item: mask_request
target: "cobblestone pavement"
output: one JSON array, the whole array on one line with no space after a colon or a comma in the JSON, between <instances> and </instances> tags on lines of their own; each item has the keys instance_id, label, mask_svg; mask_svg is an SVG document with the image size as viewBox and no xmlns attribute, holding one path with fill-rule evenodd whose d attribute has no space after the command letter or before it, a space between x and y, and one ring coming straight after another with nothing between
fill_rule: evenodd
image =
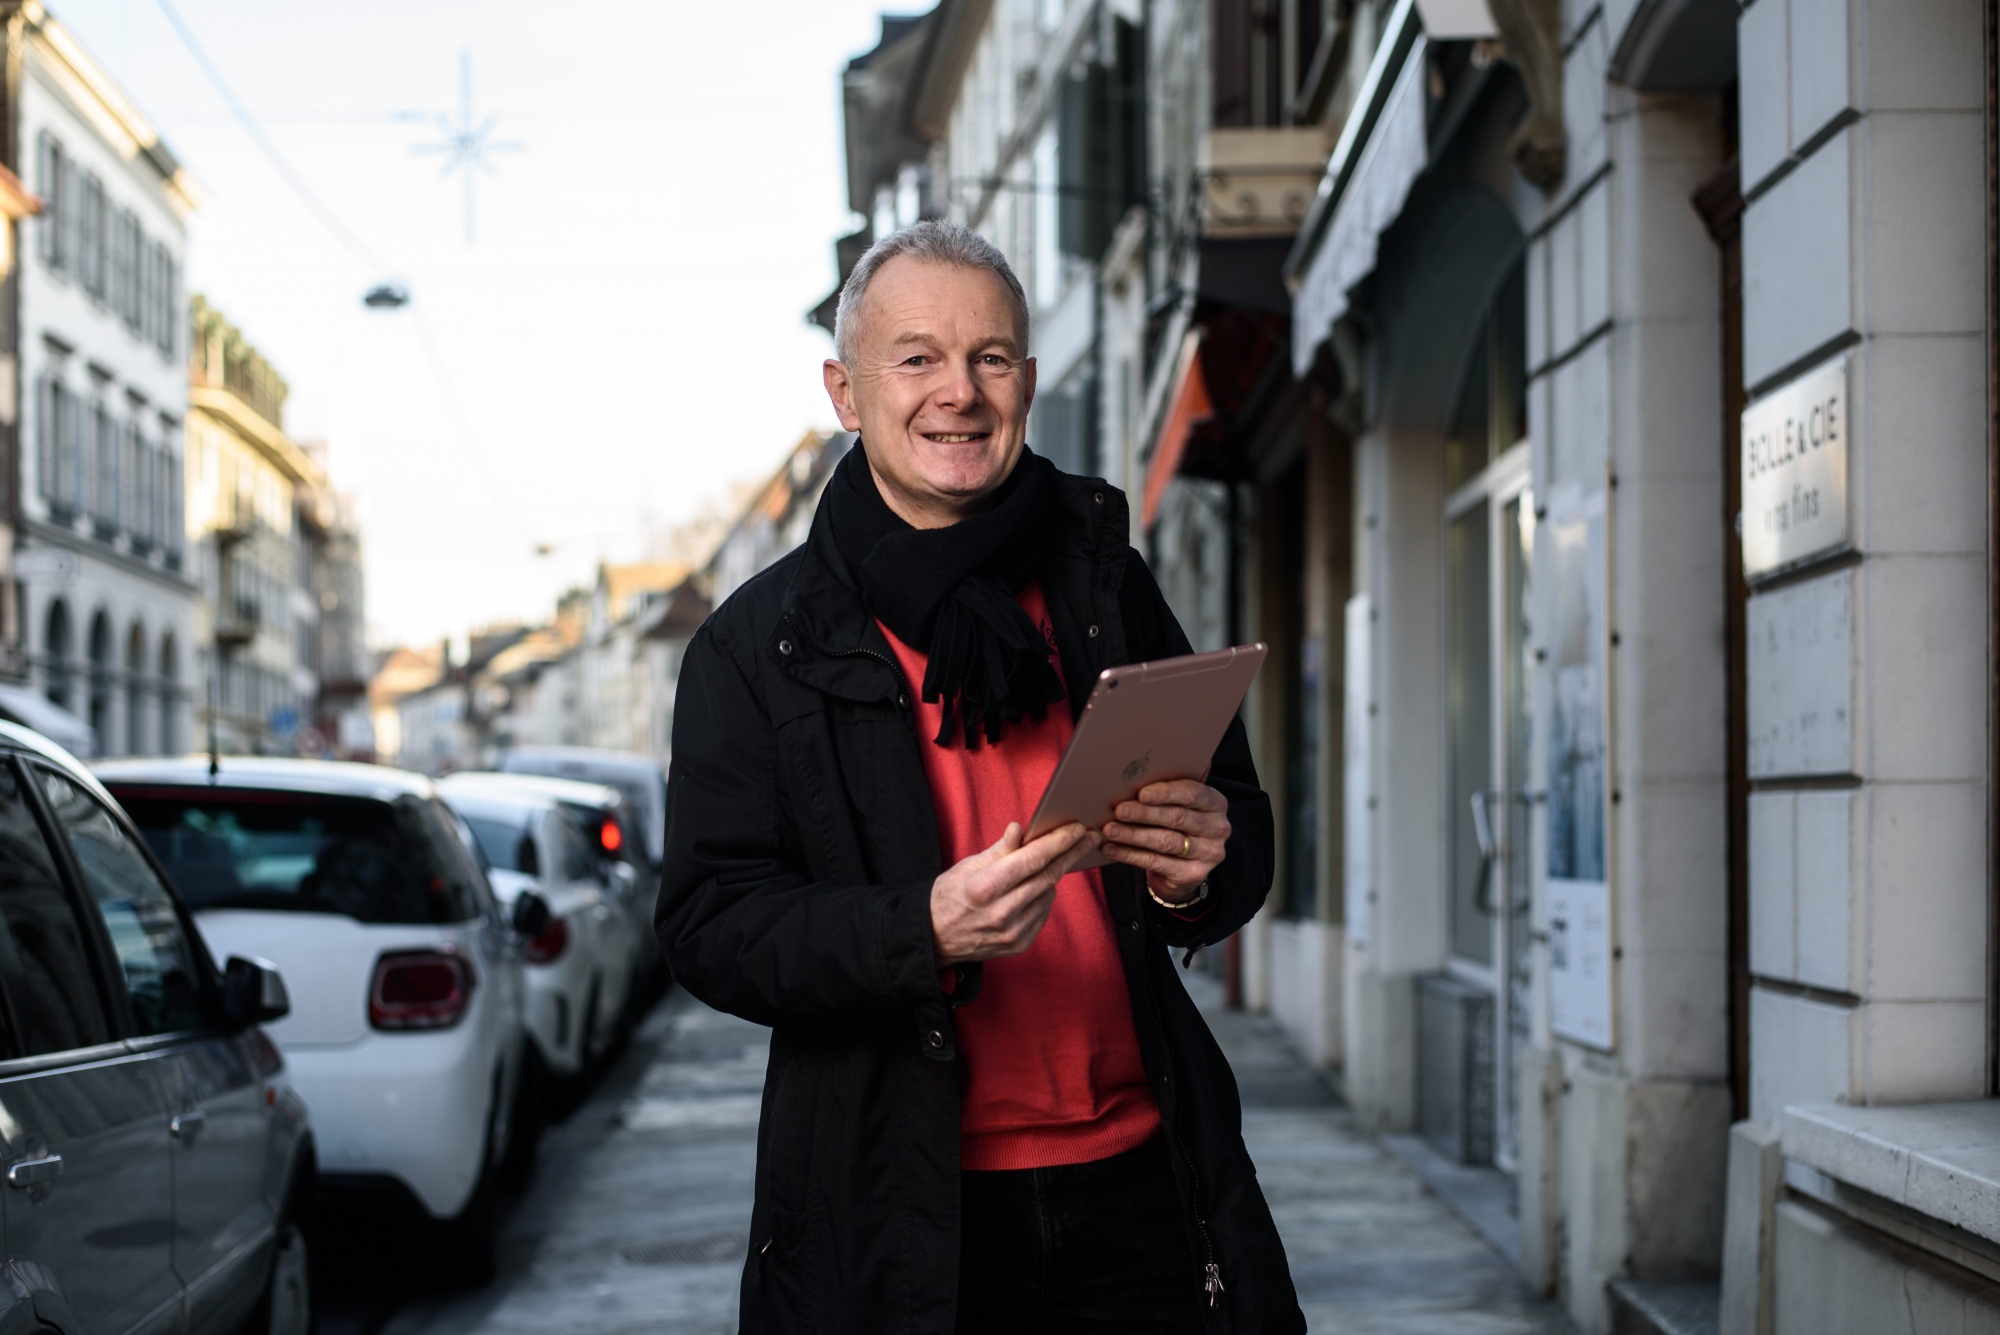
<instances>
[{"instance_id":1,"label":"cobblestone pavement","mask_svg":"<svg viewBox=\"0 0 2000 1335\"><path fill-rule=\"evenodd\" d=\"M533 1188L508 1226L500 1281L483 1292L407 1308L385 1327L384 1335L727 1335L735 1329L736 1290L746 1240L758 1097L767 1050L764 1030L705 1009L678 993L655 1011L635 1039L633 1054L584 1107L548 1140ZM1571 1329L1550 1307L1527 1298L1511 1266L1454 1215L1402 1161L1357 1129L1320 1082L1286 1047L1269 1021L1224 1011L1210 979L1189 977L1236 1069L1245 1100L1245 1136L1283 1236L1312 1331L1350 1335L1561 1335Z\"/></svg>"}]
</instances>

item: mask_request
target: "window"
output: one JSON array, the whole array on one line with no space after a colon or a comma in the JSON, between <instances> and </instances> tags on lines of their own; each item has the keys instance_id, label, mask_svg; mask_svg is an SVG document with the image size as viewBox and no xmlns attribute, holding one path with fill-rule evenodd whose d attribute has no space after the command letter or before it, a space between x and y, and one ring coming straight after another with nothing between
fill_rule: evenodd
<instances>
[{"instance_id":1,"label":"window","mask_svg":"<svg viewBox=\"0 0 2000 1335\"><path fill-rule=\"evenodd\" d=\"M148 548L158 540L157 473L157 452L144 434L141 425L135 421L131 428L131 445L134 473L134 497L132 513L132 524L135 535Z\"/></svg>"},{"instance_id":2,"label":"window","mask_svg":"<svg viewBox=\"0 0 2000 1335\"><path fill-rule=\"evenodd\" d=\"M342 915L367 924L457 923L477 916L476 902L463 868L421 802L409 797L393 803L315 794L257 791L211 792L121 785L116 793L192 908L232 907Z\"/></svg>"},{"instance_id":3,"label":"window","mask_svg":"<svg viewBox=\"0 0 2000 1335\"><path fill-rule=\"evenodd\" d=\"M0 939L0 965L21 1055L38 1055L106 1043L112 1034L83 924L67 891L15 767L0 761L0 915L7 929Z\"/></svg>"},{"instance_id":4,"label":"window","mask_svg":"<svg viewBox=\"0 0 2000 1335\"><path fill-rule=\"evenodd\" d=\"M178 566L183 550L185 531L185 510L182 455L171 447L169 435L164 435L160 452L162 475L162 513L159 530L170 565Z\"/></svg>"},{"instance_id":5,"label":"window","mask_svg":"<svg viewBox=\"0 0 2000 1335\"><path fill-rule=\"evenodd\" d=\"M85 481L84 439L86 415L83 399L60 380L52 377L45 382L40 427L46 434L41 450L46 467L41 481L43 494L62 517L74 515L83 508Z\"/></svg>"},{"instance_id":6,"label":"window","mask_svg":"<svg viewBox=\"0 0 2000 1335\"><path fill-rule=\"evenodd\" d=\"M179 280L179 266L164 243L143 243L143 249L150 254L149 317L146 336L163 354L171 358L177 349L181 319Z\"/></svg>"},{"instance_id":7,"label":"window","mask_svg":"<svg viewBox=\"0 0 2000 1335\"><path fill-rule=\"evenodd\" d=\"M118 422L105 404L101 401L93 404L91 414L91 461L92 483L91 512L104 536L108 536L117 529L120 521L122 437Z\"/></svg>"},{"instance_id":8,"label":"window","mask_svg":"<svg viewBox=\"0 0 2000 1335\"><path fill-rule=\"evenodd\" d=\"M93 173L86 170L79 174L78 194L80 207L78 223L79 240L78 275L85 290L100 301L106 297L107 257L107 203L102 181Z\"/></svg>"},{"instance_id":9,"label":"window","mask_svg":"<svg viewBox=\"0 0 2000 1335\"><path fill-rule=\"evenodd\" d=\"M113 214L108 283L108 301L132 334L139 335L142 323L139 278L141 234L137 217L130 209L119 209Z\"/></svg>"},{"instance_id":10,"label":"window","mask_svg":"<svg viewBox=\"0 0 2000 1335\"><path fill-rule=\"evenodd\" d=\"M69 217L65 207L68 198L71 164L58 140L44 131L38 139L38 189L45 205L37 221L39 253L50 269L59 273L68 270L72 249L68 243Z\"/></svg>"},{"instance_id":11,"label":"window","mask_svg":"<svg viewBox=\"0 0 2000 1335\"><path fill-rule=\"evenodd\" d=\"M69 777L38 767L37 774L57 822L66 833L88 889L102 919L124 980L140 1033L161 1034L201 1027L210 1017L196 956L171 894L108 809Z\"/></svg>"},{"instance_id":12,"label":"window","mask_svg":"<svg viewBox=\"0 0 2000 1335\"><path fill-rule=\"evenodd\" d=\"M63 519L82 509L85 483L84 436L85 413L83 400L52 374L42 380L38 394L37 453L39 491Z\"/></svg>"}]
</instances>

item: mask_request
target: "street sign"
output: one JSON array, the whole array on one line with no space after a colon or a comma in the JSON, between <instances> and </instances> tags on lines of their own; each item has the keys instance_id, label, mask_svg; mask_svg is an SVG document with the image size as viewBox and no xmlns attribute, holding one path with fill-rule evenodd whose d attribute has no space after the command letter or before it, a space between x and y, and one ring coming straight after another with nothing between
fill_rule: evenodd
<instances>
[{"instance_id":1,"label":"street sign","mask_svg":"<svg viewBox=\"0 0 2000 1335\"><path fill-rule=\"evenodd\" d=\"M1741 542L1745 577L1752 580L1846 546L1849 540L1847 497L1848 447L1850 441L1849 386L1851 358L1842 357L1786 384L1744 409L1741 421Z\"/></svg>"},{"instance_id":2,"label":"street sign","mask_svg":"<svg viewBox=\"0 0 2000 1335\"><path fill-rule=\"evenodd\" d=\"M62 548L37 547L16 551L13 562L14 573L19 578L66 582L74 579L80 570L80 561L77 553Z\"/></svg>"}]
</instances>

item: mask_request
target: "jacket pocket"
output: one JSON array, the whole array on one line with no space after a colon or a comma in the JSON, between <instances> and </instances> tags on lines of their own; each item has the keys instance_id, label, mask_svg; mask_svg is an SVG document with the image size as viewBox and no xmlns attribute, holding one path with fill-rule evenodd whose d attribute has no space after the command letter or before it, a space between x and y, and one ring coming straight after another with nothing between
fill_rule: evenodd
<instances>
[{"instance_id":1,"label":"jacket pocket","mask_svg":"<svg viewBox=\"0 0 2000 1335\"><path fill-rule=\"evenodd\" d=\"M816 1320L814 1251L809 1244L810 1218L773 1214L769 1218L761 1238L754 1241L750 1261L750 1282L745 1285L742 1335L764 1331L809 1334L820 1329Z\"/></svg>"}]
</instances>

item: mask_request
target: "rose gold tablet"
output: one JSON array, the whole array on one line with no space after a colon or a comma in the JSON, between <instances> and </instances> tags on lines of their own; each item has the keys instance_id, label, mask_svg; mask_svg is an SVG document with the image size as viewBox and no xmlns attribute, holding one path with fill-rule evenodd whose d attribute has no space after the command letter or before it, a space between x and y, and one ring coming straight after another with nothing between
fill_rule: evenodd
<instances>
[{"instance_id":1,"label":"rose gold tablet","mask_svg":"<svg viewBox=\"0 0 2000 1335\"><path fill-rule=\"evenodd\" d=\"M1112 819L1116 805L1132 798L1146 785L1166 779L1205 779L1214 753L1267 652L1265 644L1256 644L1108 669L1101 673L1070 741L1027 829L1030 839L1076 821L1095 831ZM1094 853L1081 867L1107 865L1107 860Z\"/></svg>"}]
</instances>

